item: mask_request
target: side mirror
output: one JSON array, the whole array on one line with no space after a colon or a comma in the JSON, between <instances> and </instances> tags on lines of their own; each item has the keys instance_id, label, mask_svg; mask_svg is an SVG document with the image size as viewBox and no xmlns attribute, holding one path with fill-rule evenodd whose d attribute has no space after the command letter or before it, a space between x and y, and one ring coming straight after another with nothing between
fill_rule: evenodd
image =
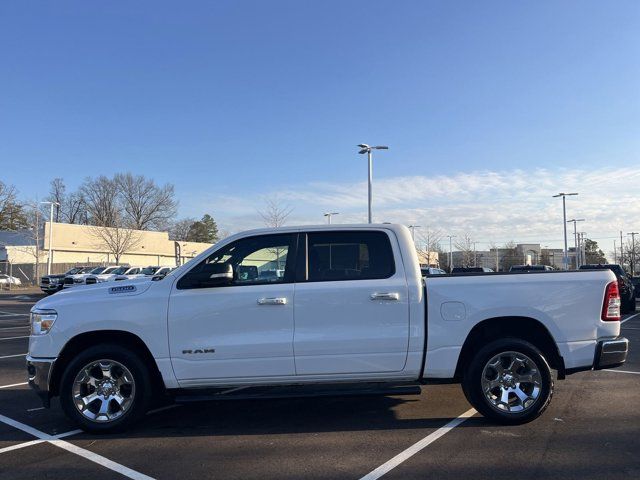
<instances>
[{"instance_id":1,"label":"side mirror","mask_svg":"<svg viewBox=\"0 0 640 480\"><path fill-rule=\"evenodd\" d=\"M234 277L233 268L231 264L221 263L212 263L210 264L204 264L199 272L192 274L194 275L193 282L194 286L202 288L206 288L222 286L232 284Z\"/></svg>"}]
</instances>

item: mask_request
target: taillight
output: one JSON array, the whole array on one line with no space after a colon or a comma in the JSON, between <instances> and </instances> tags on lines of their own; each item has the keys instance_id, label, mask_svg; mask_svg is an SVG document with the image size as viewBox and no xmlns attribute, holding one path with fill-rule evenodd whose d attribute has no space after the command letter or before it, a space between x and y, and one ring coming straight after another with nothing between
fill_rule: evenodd
<instances>
[{"instance_id":1,"label":"taillight","mask_svg":"<svg viewBox=\"0 0 640 480\"><path fill-rule=\"evenodd\" d=\"M617 281L613 281L607 285L605 292L604 300L601 318L604 321L620 321L621 315L620 309L621 305L621 300Z\"/></svg>"}]
</instances>

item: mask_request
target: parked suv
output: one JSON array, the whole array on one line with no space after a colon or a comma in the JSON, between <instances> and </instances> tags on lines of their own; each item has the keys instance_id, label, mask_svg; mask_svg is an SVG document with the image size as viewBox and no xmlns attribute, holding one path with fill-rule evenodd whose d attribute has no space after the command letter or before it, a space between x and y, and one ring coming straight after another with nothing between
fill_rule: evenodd
<instances>
[{"instance_id":1,"label":"parked suv","mask_svg":"<svg viewBox=\"0 0 640 480\"><path fill-rule=\"evenodd\" d=\"M66 276L88 273L95 267L78 266L80 267L75 267L62 274L48 275L41 277L40 284L40 289L46 294L50 295L63 289L64 285L64 280Z\"/></svg>"},{"instance_id":2,"label":"parked suv","mask_svg":"<svg viewBox=\"0 0 640 480\"><path fill-rule=\"evenodd\" d=\"M622 313L627 313L636 311L635 289L631 279L624 270L620 264L587 264L580 267L581 270L610 269L617 276L621 299L621 307Z\"/></svg>"}]
</instances>

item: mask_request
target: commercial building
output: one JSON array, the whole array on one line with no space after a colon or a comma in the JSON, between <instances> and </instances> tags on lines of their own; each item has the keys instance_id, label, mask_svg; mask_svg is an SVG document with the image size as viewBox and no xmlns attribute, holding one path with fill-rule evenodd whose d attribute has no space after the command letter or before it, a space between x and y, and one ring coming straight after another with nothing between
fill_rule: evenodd
<instances>
[{"instance_id":1,"label":"commercial building","mask_svg":"<svg viewBox=\"0 0 640 480\"><path fill-rule=\"evenodd\" d=\"M152 265L163 265L174 266L192 258L212 245L208 243L188 242L175 242L169 239L168 232L102 228L85 225L46 222L37 234L30 231L20 232L0 232L0 263L16 265L23 265L24 277L33 277L37 276L36 269L29 269L28 265L36 265L36 258L40 266L39 273L46 272L46 266L49 262L49 248L51 247L52 273L58 273L74 265L115 264L118 255L118 263L143 266ZM25 278L22 280L33 281L33 278ZM31 270L31 275L25 270ZM20 273L14 269L14 273Z\"/></svg>"}]
</instances>

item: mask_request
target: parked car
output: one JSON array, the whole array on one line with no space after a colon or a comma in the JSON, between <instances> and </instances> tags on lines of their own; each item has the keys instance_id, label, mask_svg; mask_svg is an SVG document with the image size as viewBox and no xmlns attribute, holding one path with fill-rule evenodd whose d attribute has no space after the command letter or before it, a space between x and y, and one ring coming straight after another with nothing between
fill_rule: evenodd
<instances>
[{"instance_id":1,"label":"parked car","mask_svg":"<svg viewBox=\"0 0 640 480\"><path fill-rule=\"evenodd\" d=\"M494 271L490 268L484 267L454 267L452 270L452 274L471 273L485 273L492 272Z\"/></svg>"},{"instance_id":2,"label":"parked car","mask_svg":"<svg viewBox=\"0 0 640 480\"><path fill-rule=\"evenodd\" d=\"M85 284L86 279L90 276L94 276L103 273L106 269L112 267L98 266L100 267L95 267L88 272L84 272L68 275L64 279L64 289L66 289Z\"/></svg>"},{"instance_id":3,"label":"parked car","mask_svg":"<svg viewBox=\"0 0 640 480\"><path fill-rule=\"evenodd\" d=\"M620 366L626 360L628 340L620 336L620 298L615 275L610 270L558 272L524 275L433 276L423 280L410 230L399 224L344 226L332 225L255 230L227 237L163 278L153 281L139 279L107 284L42 299L31 309L31 333L27 363L29 382L48 408L52 396L59 396L64 414L87 431L104 432L126 428L165 394L209 398L213 389L222 387L329 384L353 392L349 384L411 385L416 389L427 383L461 382L467 399L484 416L502 424L520 424L537 418L549 405L554 387L553 368L560 380L573 372ZM244 267L256 267L258 276L237 276ZM599 388L595 378L591 388Z\"/></svg>"},{"instance_id":4,"label":"parked car","mask_svg":"<svg viewBox=\"0 0 640 480\"><path fill-rule=\"evenodd\" d=\"M81 266L75 267L62 274L44 275L46 276L41 277L40 284L40 289L46 294L50 295L63 289L64 285L64 279L68 276L79 274L88 273L96 267L92 267Z\"/></svg>"},{"instance_id":5,"label":"parked car","mask_svg":"<svg viewBox=\"0 0 640 480\"><path fill-rule=\"evenodd\" d=\"M0 285L4 286L13 285L21 285L21 281L19 278L5 274L0 274Z\"/></svg>"},{"instance_id":6,"label":"parked car","mask_svg":"<svg viewBox=\"0 0 640 480\"><path fill-rule=\"evenodd\" d=\"M132 267L116 265L107 267L99 274L92 274L86 277L85 284L89 285L114 280L117 276L124 275L126 271Z\"/></svg>"},{"instance_id":7,"label":"parked car","mask_svg":"<svg viewBox=\"0 0 640 480\"><path fill-rule=\"evenodd\" d=\"M172 269L172 267L166 266L149 266L141 269L137 274L131 275L126 275L130 278L140 278L158 276L164 276L169 273Z\"/></svg>"},{"instance_id":8,"label":"parked car","mask_svg":"<svg viewBox=\"0 0 640 480\"><path fill-rule=\"evenodd\" d=\"M431 276L436 275L446 275L447 272L439 268L433 267L421 267L421 273L423 277Z\"/></svg>"},{"instance_id":9,"label":"parked car","mask_svg":"<svg viewBox=\"0 0 640 480\"><path fill-rule=\"evenodd\" d=\"M536 272L551 271L555 270L551 267L546 265L515 265L510 267L509 272Z\"/></svg>"},{"instance_id":10,"label":"parked car","mask_svg":"<svg viewBox=\"0 0 640 480\"><path fill-rule=\"evenodd\" d=\"M580 270L592 270L607 269L612 271L615 275L618 281L621 299L621 307L622 313L627 313L636 311L635 289L630 277L625 271L621 265L617 264L588 264L580 266Z\"/></svg>"},{"instance_id":11,"label":"parked car","mask_svg":"<svg viewBox=\"0 0 640 480\"><path fill-rule=\"evenodd\" d=\"M136 278L140 273L143 270L142 267L128 267L124 272L124 273L116 275L115 277L109 280L120 281L128 279Z\"/></svg>"}]
</instances>

